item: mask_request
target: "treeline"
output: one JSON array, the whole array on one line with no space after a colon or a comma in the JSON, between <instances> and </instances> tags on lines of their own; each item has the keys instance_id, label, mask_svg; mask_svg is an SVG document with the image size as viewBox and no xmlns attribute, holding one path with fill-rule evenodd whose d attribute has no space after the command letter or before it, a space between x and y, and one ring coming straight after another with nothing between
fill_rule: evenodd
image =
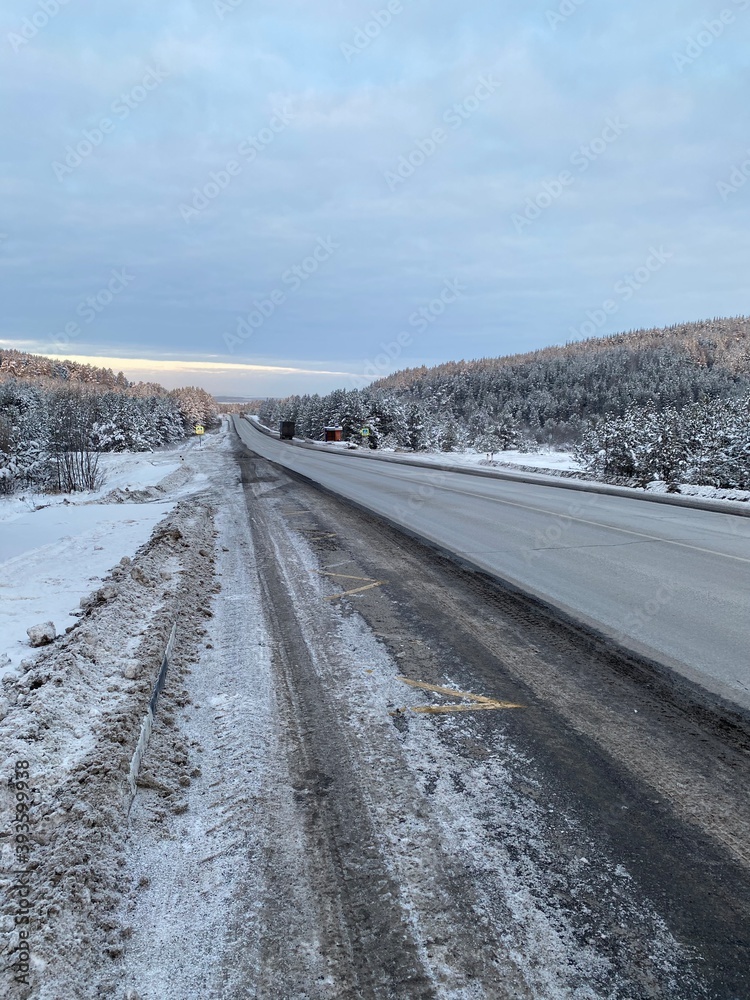
<instances>
[{"instance_id":1,"label":"treeline","mask_svg":"<svg viewBox=\"0 0 750 1000\"><path fill-rule=\"evenodd\" d=\"M215 421L217 410L212 396L201 389L192 387L168 392L161 386L119 384L116 390L104 388L100 385L10 378L0 382L0 492L9 493L19 488L68 491L97 488L99 484L98 454L114 451L144 451L183 439L198 421L210 427Z\"/></svg>"},{"instance_id":2,"label":"treeline","mask_svg":"<svg viewBox=\"0 0 750 1000\"><path fill-rule=\"evenodd\" d=\"M362 424L371 427L373 446L393 446L418 450L451 450L469 447L485 450L486 437L495 435L511 447L520 441L568 446L580 441L587 428L602 417L622 416L634 406L660 411L686 408L698 402L737 396L750 387L750 381L745 373L731 373L725 367L700 365L681 350L616 346L609 350L490 368L461 369L452 374L442 371L425 374L398 391L376 384L361 390L338 390L324 397L307 396L265 401L260 408L261 418L272 425L280 419L296 419L301 435L319 439L326 423L342 424L345 438L356 437Z\"/></svg>"},{"instance_id":3,"label":"treeline","mask_svg":"<svg viewBox=\"0 0 750 1000\"><path fill-rule=\"evenodd\" d=\"M490 359L401 372L361 390L338 390L326 396L310 395L263 401L258 414L271 427L283 419L296 421L298 435L319 440L326 425L342 425L344 439L361 443L360 428L369 427L369 447L454 451L469 449L491 453L511 448L529 449L543 444L576 449L579 459L596 475L642 481L657 479L738 487L748 482L748 400L750 396L750 321L742 318L622 335L548 349L521 357Z\"/></svg>"},{"instance_id":4,"label":"treeline","mask_svg":"<svg viewBox=\"0 0 750 1000\"><path fill-rule=\"evenodd\" d=\"M67 359L56 359L14 350L0 349L0 382L6 379L44 381L92 386L105 390L127 390L131 385L122 372L116 374L110 369L78 362Z\"/></svg>"},{"instance_id":5,"label":"treeline","mask_svg":"<svg viewBox=\"0 0 750 1000\"><path fill-rule=\"evenodd\" d=\"M429 368L403 369L373 383L373 388L402 391L411 387L420 379L447 375L452 377L463 371L497 370L504 367L535 364L582 355L590 356L600 352L608 353L618 347L625 347L629 350L646 350L658 348L681 353L696 364L706 368L721 367L732 373L747 373L750 369L750 317L741 316L730 318L717 318L659 328L641 329L551 346L522 354L449 362Z\"/></svg>"},{"instance_id":6,"label":"treeline","mask_svg":"<svg viewBox=\"0 0 750 1000\"><path fill-rule=\"evenodd\" d=\"M740 392L750 384L746 374L729 372L725 367L701 365L683 351L660 347L615 346L606 351L562 356L505 366L462 369L453 374L438 372L421 377L398 393L400 399L408 399L443 421L458 420L469 428L470 438L474 439L482 423L502 414L516 421L522 433L537 442L564 445L578 440L585 426L593 419L608 415L622 415L632 405L662 409L688 406L701 400L727 397ZM384 391L376 386L366 391L375 396Z\"/></svg>"},{"instance_id":7,"label":"treeline","mask_svg":"<svg viewBox=\"0 0 750 1000\"><path fill-rule=\"evenodd\" d=\"M660 480L674 486L680 483L692 483L723 488L750 488L750 392L739 398L705 401L680 409L672 407L659 411L651 407L631 407L621 416L605 417L587 429L576 449L576 455L587 470L604 479L626 479L645 486L649 481Z\"/></svg>"},{"instance_id":8,"label":"treeline","mask_svg":"<svg viewBox=\"0 0 750 1000\"><path fill-rule=\"evenodd\" d=\"M441 413L420 401L414 402L395 394L366 390L337 390L324 397L316 395L294 396L281 400L264 400L259 407L258 414L262 422L271 427L277 427L281 420L295 420L297 435L314 440L322 440L326 425L342 426L344 441L362 443L360 432L365 426L370 431L367 441L369 448L397 448L416 451L460 451L470 447L493 451L514 447L523 441L519 423L508 413L478 415L468 424L448 413Z\"/></svg>"}]
</instances>

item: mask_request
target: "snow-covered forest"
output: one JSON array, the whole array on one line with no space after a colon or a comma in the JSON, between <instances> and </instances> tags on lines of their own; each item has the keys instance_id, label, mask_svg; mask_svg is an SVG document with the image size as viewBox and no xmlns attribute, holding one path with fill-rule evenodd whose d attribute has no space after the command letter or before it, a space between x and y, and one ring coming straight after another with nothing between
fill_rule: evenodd
<instances>
[{"instance_id":1,"label":"snow-covered forest","mask_svg":"<svg viewBox=\"0 0 750 1000\"><path fill-rule=\"evenodd\" d=\"M217 408L212 396L201 389L192 387L168 391L153 383L130 384L123 375L102 369L11 352L0 352L0 493L9 493L23 487L69 491L98 486L97 455L109 451L143 451L184 438L198 421L210 426L216 419Z\"/></svg>"},{"instance_id":2,"label":"snow-covered forest","mask_svg":"<svg viewBox=\"0 0 750 1000\"><path fill-rule=\"evenodd\" d=\"M469 448L486 452L544 444L576 449L579 459L594 473L610 477L661 478L683 477L682 481L734 486L748 481L748 393L750 389L750 323L743 319L697 324L663 332L660 340L650 330L550 349L519 358L485 359L397 373L361 390L338 390L326 396L294 396L284 400L266 400L258 414L271 427L282 419L296 420L299 435L320 440L326 424L342 425L344 439L360 442L359 428L369 426L371 447L388 447L422 451L461 451Z\"/></svg>"},{"instance_id":3,"label":"snow-covered forest","mask_svg":"<svg viewBox=\"0 0 750 1000\"><path fill-rule=\"evenodd\" d=\"M631 407L623 416L606 416L585 431L575 450L578 458L588 470L605 479L624 478L644 485L652 480L661 480L671 484L686 483L728 488L750 489L750 393L740 397L704 401L681 409L670 407L661 411L651 408Z\"/></svg>"}]
</instances>

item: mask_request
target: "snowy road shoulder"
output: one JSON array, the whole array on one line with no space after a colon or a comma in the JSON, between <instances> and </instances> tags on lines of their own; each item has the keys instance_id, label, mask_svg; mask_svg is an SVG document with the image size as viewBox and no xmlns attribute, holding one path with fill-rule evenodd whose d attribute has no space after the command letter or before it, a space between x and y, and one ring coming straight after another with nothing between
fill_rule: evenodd
<instances>
[{"instance_id":1,"label":"snowy road shoulder","mask_svg":"<svg viewBox=\"0 0 750 1000\"><path fill-rule=\"evenodd\" d=\"M80 600L101 585L102 580L124 555L130 557L147 541L156 524L172 510L179 499L206 488L207 479L190 460L191 448L153 453L125 453L100 456L105 482L98 492L69 495L25 495L0 498L0 675L18 671L23 660L37 658L40 652L29 647L27 628L52 620L59 636L78 621ZM209 439L208 450L216 439Z\"/></svg>"},{"instance_id":2,"label":"snowy road shoulder","mask_svg":"<svg viewBox=\"0 0 750 1000\"><path fill-rule=\"evenodd\" d=\"M112 960L119 956L129 932L115 914L122 889L120 870L127 817L129 767L169 633L176 621L177 635L168 682L177 686L187 663L193 661L213 583L213 508L204 496L181 501L159 524L133 558L122 557L102 586L84 600L81 619L73 630L3 679L0 706L0 908L0 995L18 1000L117 996L117 982L112 976ZM18 772L19 761L24 767L29 800L23 830L13 823L16 796L6 780ZM170 725L166 709L158 715L159 725ZM30 951L25 954L21 930L25 930ZM19 927L19 917L28 916L28 928ZM27 976L20 978L25 960Z\"/></svg>"}]
</instances>

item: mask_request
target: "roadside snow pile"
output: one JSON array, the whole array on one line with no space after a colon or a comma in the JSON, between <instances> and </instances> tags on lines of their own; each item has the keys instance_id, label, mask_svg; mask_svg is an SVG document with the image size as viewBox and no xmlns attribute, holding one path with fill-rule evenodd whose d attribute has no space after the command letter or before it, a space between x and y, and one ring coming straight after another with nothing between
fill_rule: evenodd
<instances>
[{"instance_id":1,"label":"roadside snow pile","mask_svg":"<svg viewBox=\"0 0 750 1000\"><path fill-rule=\"evenodd\" d=\"M411 451L382 447L371 453L373 456L386 455L390 458L403 461L414 460L428 464L435 464L474 467L507 467L545 471L579 471L582 467L570 452L545 449L527 452L512 450L494 452L492 459L488 458L488 453L470 450L445 452ZM308 443L325 450L351 450L354 446L347 442L324 442L308 441Z\"/></svg>"},{"instance_id":2,"label":"roadside snow pile","mask_svg":"<svg viewBox=\"0 0 750 1000\"><path fill-rule=\"evenodd\" d=\"M750 499L750 491L738 489L725 489L709 486L704 486L692 484L678 484L677 493L682 496L695 497L705 499L735 501L747 503ZM662 493L669 492L668 484L663 481L657 480L648 484L646 488L647 492Z\"/></svg>"},{"instance_id":3,"label":"roadside snow pile","mask_svg":"<svg viewBox=\"0 0 750 1000\"><path fill-rule=\"evenodd\" d=\"M78 603L124 554L133 554L148 538L155 525L167 514L179 497L194 491L208 481L174 450L151 455L106 455L107 485L98 492L70 495L40 495L0 499L0 675L20 667L22 659L36 654L29 648L28 630L41 622L51 621L58 635L76 623Z\"/></svg>"},{"instance_id":4,"label":"roadside snow pile","mask_svg":"<svg viewBox=\"0 0 750 1000\"><path fill-rule=\"evenodd\" d=\"M206 605L207 582L213 579L213 511L201 497L182 503L158 527L133 560L124 556L97 590L83 598L79 621L70 632L22 663L21 673L3 677L0 722L2 898L0 917L3 944L0 995L11 1000L68 1000L119 995L114 963L131 931L117 915L124 886L122 872L130 761L172 623L177 621L177 641L169 675L175 682L194 657L201 631L195 609ZM15 823L18 795L27 795L24 829ZM19 762L29 781L19 790L7 783L18 771ZM138 523L141 533L159 516L161 505L155 505L147 521ZM60 559L71 560L79 547L74 542L60 551ZM28 955L28 985L15 978ZM28 939L18 916L29 914Z\"/></svg>"},{"instance_id":5,"label":"roadside snow pile","mask_svg":"<svg viewBox=\"0 0 750 1000\"><path fill-rule=\"evenodd\" d=\"M550 470L579 471L581 466L570 452L543 449L538 451L526 452L511 450L496 453L491 460L487 460L485 456L480 456L482 465L519 467L544 471Z\"/></svg>"},{"instance_id":6,"label":"roadside snow pile","mask_svg":"<svg viewBox=\"0 0 750 1000\"><path fill-rule=\"evenodd\" d=\"M93 501L107 504L114 503L134 503L157 502L189 483L193 477L195 471L189 466L182 462L173 470L153 485L148 486L141 481L140 487L134 488L129 485L124 487L118 486L107 493L98 501Z\"/></svg>"}]
</instances>

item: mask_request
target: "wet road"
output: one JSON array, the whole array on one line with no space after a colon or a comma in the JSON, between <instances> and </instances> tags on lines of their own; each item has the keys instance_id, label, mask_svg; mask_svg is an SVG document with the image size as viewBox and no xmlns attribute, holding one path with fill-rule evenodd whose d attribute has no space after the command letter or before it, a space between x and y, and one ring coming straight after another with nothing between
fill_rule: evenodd
<instances>
[{"instance_id":1,"label":"wet road","mask_svg":"<svg viewBox=\"0 0 750 1000\"><path fill-rule=\"evenodd\" d=\"M324 452L292 446L262 433L246 420L234 421L242 440L256 453L285 466L451 552L465 562L537 596L638 653L676 670L685 678L747 710L750 706L750 660L747 653L750 630L750 518L592 493L578 493L552 485L479 478L470 475L363 460L345 453Z\"/></svg>"}]
</instances>

